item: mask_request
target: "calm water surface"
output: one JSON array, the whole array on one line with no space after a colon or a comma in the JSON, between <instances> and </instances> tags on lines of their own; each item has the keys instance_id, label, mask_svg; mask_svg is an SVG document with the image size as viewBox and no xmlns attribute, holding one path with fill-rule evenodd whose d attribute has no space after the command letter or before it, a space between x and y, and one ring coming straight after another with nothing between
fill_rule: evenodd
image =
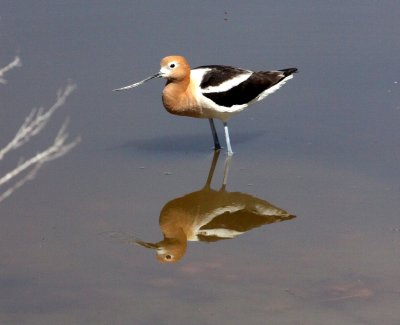
<instances>
[{"instance_id":1,"label":"calm water surface","mask_svg":"<svg viewBox=\"0 0 400 325\"><path fill-rule=\"evenodd\" d=\"M0 1L0 68L19 55L24 65L7 73L7 84L0 84L0 146L7 144L32 108L52 105L58 89L71 82L78 86L38 139L1 162L2 175L22 158L47 147L66 116L70 117L69 134L82 137L82 143L66 156L47 165L34 180L0 204L0 324L400 324L400 189L399 185L400 135L399 25L400 3L393 1L357 1L332 4L313 1L283 3L256 1L250 3L175 1L118 2L38 1L34 4L20 1ZM171 54L184 54L194 66L209 64L227 64L255 70L299 67L300 73L279 91L232 120L230 126L234 155L226 170L226 152L214 157L208 121L170 116L163 110L160 98L163 82L157 79L130 92L114 93L110 90L139 80L158 71L160 57Z\"/></svg>"}]
</instances>

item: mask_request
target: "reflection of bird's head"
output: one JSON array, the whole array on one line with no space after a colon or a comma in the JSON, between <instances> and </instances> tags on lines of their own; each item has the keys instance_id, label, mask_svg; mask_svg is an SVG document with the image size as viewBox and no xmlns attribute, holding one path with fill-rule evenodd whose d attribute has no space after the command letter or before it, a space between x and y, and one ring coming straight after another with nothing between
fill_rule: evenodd
<instances>
[{"instance_id":1,"label":"reflection of bird's head","mask_svg":"<svg viewBox=\"0 0 400 325\"><path fill-rule=\"evenodd\" d=\"M168 239L164 239L163 241L159 243L159 246L156 252L156 257L159 262L164 263L173 263L178 261L182 258L186 251L187 245L187 241L182 242L175 240Z\"/></svg>"},{"instance_id":2,"label":"reflection of bird's head","mask_svg":"<svg viewBox=\"0 0 400 325\"><path fill-rule=\"evenodd\" d=\"M180 240L170 238L166 238L158 243L149 243L138 240L135 241L135 243L147 248L154 249L156 250L156 257L159 262L164 263L171 263L178 262L182 258L186 251L187 245L187 241L185 240L182 241Z\"/></svg>"}]
</instances>

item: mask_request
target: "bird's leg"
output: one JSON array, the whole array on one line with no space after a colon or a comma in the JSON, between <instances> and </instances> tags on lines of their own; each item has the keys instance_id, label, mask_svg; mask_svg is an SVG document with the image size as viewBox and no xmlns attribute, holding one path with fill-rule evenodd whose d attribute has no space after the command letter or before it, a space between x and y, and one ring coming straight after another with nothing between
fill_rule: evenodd
<instances>
[{"instance_id":1,"label":"bird's leg","mask_svg":"<svg viewBox=\"0 0 400 325\"><path fill-rule=\"evenodd\" d=\"M214 122L212 118L209 118L210 127L212 132L214 143L214 150L220 150L221 148L218 137L215 127Z\"/></svg>"},{"instance_id":2,"label":"bird's leg","mask_svg":"<svg viewBox=\"0 0 400 325\"><path fill-rule=\"evenodd\" d=\"M221 151L217 150L215 151L214 151L212 163L210 167L210 168L206 183L204 187L207 188L209 188L211 185L211 183L216 166L220 153L220 152Z\"/></svg>"},{"instance_id":3,"label":"bird's leg","mask_svg":"<svg viewBox=\"0 0 400 325\"><path fill-rule=\"evenodd\" d=\"M221 190L225 190L227 183L228 179L229 169L231 163L232 155L228 155L226 158L225 163L223 177L223 181L222 185Z\"/></svg>"},{"instance_id":4,"label":"bird's leg","mask_svg":"<svg viewBox=\"0 0 400 325\"><path fill-rule=\"evenodd\" d=\"M233 155L233 152L231 147L229 133L228 126L226 122L223 122L224 126L226 142L228 151L228 155Z\"/></svg>"}]
</instances>

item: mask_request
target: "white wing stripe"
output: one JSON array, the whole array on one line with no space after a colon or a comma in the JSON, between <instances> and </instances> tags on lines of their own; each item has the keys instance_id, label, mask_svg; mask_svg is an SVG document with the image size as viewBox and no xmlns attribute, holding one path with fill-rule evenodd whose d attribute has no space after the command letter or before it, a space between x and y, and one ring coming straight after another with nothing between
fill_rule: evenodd
<instances>
[{"instance_id":1,"label":"white wing stripe","mask_svg":"<svg viewBox=\"0 0 400 325\"><path fill-rule=\"evenodd\" d=\"M237 76L231 79L229 79L217 86L210 86L201 90L201 92L206 93L214 93L223 92L227 91L243 82L249 78L252 74L252 72L247 72L249 73L244 73Z\"/></svg>"}]
</instances>

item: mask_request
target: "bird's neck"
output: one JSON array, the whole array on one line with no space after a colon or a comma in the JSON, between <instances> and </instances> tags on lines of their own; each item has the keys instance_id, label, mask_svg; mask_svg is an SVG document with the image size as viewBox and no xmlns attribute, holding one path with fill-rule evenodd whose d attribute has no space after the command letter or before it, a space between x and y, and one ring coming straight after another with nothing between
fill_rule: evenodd
<instances>
[{"instance_id":1,"label":"bird's neck","mask_svg":"<svg viewBox=\"0 0 400 325\"><path fill-rule=\"evenodd\" d=\"M184 79L179 81L168 81L163 91L162 98L163 104L166 110L171 114L187 116L195 117L199 116L197 104L194 95L194 90L189 78Z\"/></svg>"},{"instance_id":2,"label":"bird's neck","mask_svg":"<svg viewBox=\"0 0 400 325\"><path fill-rule=\"evenodd\" d=\"M163 94L162 98L164 106L169 113L175 114L175 111L179 111L182 102L189 85L189 80L184 79L179 81L168 81L165 87L164 86Z\"/></svg>"}]
</instances>

